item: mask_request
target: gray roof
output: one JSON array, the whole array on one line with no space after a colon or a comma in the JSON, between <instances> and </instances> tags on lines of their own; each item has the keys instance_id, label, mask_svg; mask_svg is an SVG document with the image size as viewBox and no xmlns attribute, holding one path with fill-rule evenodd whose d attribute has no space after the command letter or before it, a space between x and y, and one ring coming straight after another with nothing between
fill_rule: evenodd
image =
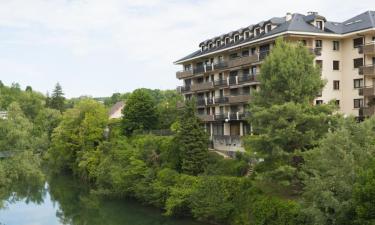
<instances>
[{"instance_id":1,"label":"gray roof","mask_svg":"<svg viewBox=\"0 0 375 225\"><path fill-rule=\"evenodd\" d=\"M277 26L267 33L262 32L260 35L246 39L242 38L236 42L232 42L229 44L216 47L202 51L198 50L176 61L177 62L183 61L192 58L202 55L245 43L250 42L266 37L276 34L288 31L303 32L315 33L328 34L343 34L366 29L371 28L375 28L375 11L367 11L343 22L334 22L328 21L322 16L314 13L314 14L305 15L296 13L292 15L292 19L286 22L286 17L274 17L268 20L259 23L255 25L249 25L249 29L251 30L259 26L263 26L270 22ZM321 19L325 20L325 29L321 30L312 25L311 22L315 19ZM220 37L228 36L234 32L232 32L225 34L221 35Z\"/></svg>"}]
</instances>

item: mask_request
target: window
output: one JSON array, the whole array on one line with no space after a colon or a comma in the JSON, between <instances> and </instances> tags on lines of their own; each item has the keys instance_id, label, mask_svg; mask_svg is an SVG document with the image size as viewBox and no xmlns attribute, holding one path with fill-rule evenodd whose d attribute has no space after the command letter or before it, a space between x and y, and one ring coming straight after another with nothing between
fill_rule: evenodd
<instances>
[{"instance_id":1,"label":"window","mask_svg":"<svg viewBox=\"0 0 375 225\"><path fill-rule=\"evenodd\" d=\"M212 49L213 47L213 43L210 43L209 45L209 49Z\"/></svg>"},{"instance_id":2,"label":"window","mask_svg":"<svg viewBox=\"0 0 375 225\"><path fill-rule=\"evenodd\" d=\"M375 41L375 35L373 38L372 36L372 41Z\"/></svg>"},{"instance_id":3,"label":"window","mask_svg":"<svg viewBox=\"0 0 375 225\"><path fill-rule=\"evenodd\" d=\"M266 32L270 32L272 29L272 25L271 24L267 24L266 27Z\"/></svg>"},{"instance_id":4,"label":"window","mask_svg":"<svg viewBox=\"0 0 375 225\"><path fill-rule=\"evenodd\" d=\"M340 42L338 41L333 41L333 50L335 51L339 51L340 47Z\"/></svg>"},{"instance_id":5,"label":"window","mask_svg":"<svg viewBox=\"0 0 375 225\"><path fill-rule=\"evenodd\" d=\"M244 35L247 40L250 36L250 32L248 31L247 30L244 34Z\"/></svg>"},{"instance_id":6,"label":"window","mask_svg":"<svg viewBox=\"0 0 375 225\"><path fill-rule=\"evenodd\" d=\"M260 28L256 28L255 31L255 36L261 35L260 34Z\"/></svg>"},{"instance_id":7,"label":"window","mask_svg":"<svg viewBox=\"0 0 375 225\"><path fill-rule=\"evenodd\" d=\"M320 105L323 104L323 100L316 100L316 105Z\"/></svg>"},{"instance_id":8,"label":"window","mask_svg":"<svg viewBox=\"0 0 375 225\"><path fill-rule=\"evenodd\" d=\"M363 99L354 99L354 108L359 108L363 107Z\"/></svg>"},{"instance_id":9,"label":"window","mask_svg":"<svg viewBox=\"0 0 375 225\"><path fill-rule=\"evenodd\" d=\"M232 53L234 54L230 54L229 58L232 59L233 59L238 57L238 54L236 53Z\"/></svg>"},{"instance_id":10,"label":"window","mask_svg":"<svg viewBox=\"0 0 375 225\"><path fill-rule=\"evenodd\" d=\"M353 59L354 68L358 68L362 66L363 66L363 58L355 58L357 59Z\"/></svg>"},{"instance_id":11,"label":"window","mask_svg":"<svg viewBox=\"0 0 375 225\"><path fill-rule=\"evenodd\" d=\"M191 64L187 64L189 65L184 65L184 70L186 71L190 71L191 69Z\"/></svg>"},{"instance_id":12,"label":"window","mask_svg":"<svg viewBox=\"0 0 375 225\"><path fill-rule=\"evenodd\" d=\"M251 53L252 55L256 54L256 48L254 47L252 48L251 49Z\"/></svg>"},{"instance_id":13,"label":"window","mask_svg":"<svg viewBox=\"0 0 375 225\"><path fill-rule=\"evenodd\" d=\"M225 39L225 44L229 44L230 40L229 36L228 38L227 36Z\"/></svg>"},{"instance_id":14,"label":"window","mask_svg":"<svg viewBox=\"0 0 375 225\"><path fill-rule=\"evenodd\" d=\"M316 60L316 65L318 68L319 66L322 71L323 68L323 61L321 60Z\"/></svg>"},{"instance_id":15,"label":"window","mask_svg":"<svg viewBox=\"0 0 375 225\"><path fill-rule=\"evenodd\" d=\"M360 88L362 88L364 83L363 80L364 79L355 79L353 80L354 86L355 89Z\"/></svg>"},{"instance_id":16,"label":"window","mask_svg":"<svg viewBox=\"0 0 375 225\"><path fill-rule=\"evenodd\" d=\"M235 35L234 37L234 41L237 42L239 39L239 35Z\"/></svg>"},{"instance_id":17,"label":"window","mask_svg":"<svg viewBox=\"0 0 375 225\"><path fill-rule=\"evenodd\" d=\"M315 40L315 46L316 48L320 48L320 50L323 46L322 45L322 40Z\"/></svg>"},{"instance_id":18,"label":"window","mask_svg":"<svg viewBox=\"0 0 375 225\"><path fill-rule=\"evenodd\" d=\"M333 83L333 90L339 90L340 88L340 81L338 80L334 80Z\"/></svg>"},{"instance_id":19,"label":"window","mask_svg":"<svg viewBox=\"0 0 375 225\"><path fill-rule=\"evenodd\" d=\"M339 70L339 68L340 62L336 60L334 60L333 63L333 70Z\"/></svg>"},{"instance_id":20,"label":"window","mask_svg":"<svg viewBox=\"0 0 375 225\"><path fill-rule=\"evenodd\" d=\"M201 51L204 51L205 50L205 46L201 46Z\"/></svg>"},{"instance_id":21,"label":"window","mask_svg":"<svg viewBox=\"0 0 375 225\"><path fill-rule=\"evenodd\" d=\"M316 27L321 30L323 30L323 21L316 21Z\"/></svg>"},{"instance_id":22,"label":"window","mask_svg":"<svg viewBox=\"0 0 375 225\"><path fill-rule=\"evenodd\" d=\"M244 50L246 51L242 51L242 56L249 56L249 50Z\"/></svg>"},{"instance_id":23,"label":"window","mask_svg":"<svg viewBox=\"0 0 375 225\"><path fill-rule=\"evenodd\" d=\"M361 37L359 38L357 38L353 39L353 47L356 48L357 48L363 45L363 38Z\"/></svg>"},{"instance_id":24,"label":"window","mask_svg":"<svg viewBox=\"0 0 375 225\"><path fill-rule=\"evenodd\" d=\"M335 100L335 104L338 106L340 106L340 100Z\"/></svg>"},{"instance_id":25,"label":"window","mask_svg":"<svg viewBox=\"0 0 375 225\"><path fill-rule=\"evenodd\" d=\"M216 45L218 48L221 44L221 41L219 40L216 41Z\"/></svg>"}]
</instances>

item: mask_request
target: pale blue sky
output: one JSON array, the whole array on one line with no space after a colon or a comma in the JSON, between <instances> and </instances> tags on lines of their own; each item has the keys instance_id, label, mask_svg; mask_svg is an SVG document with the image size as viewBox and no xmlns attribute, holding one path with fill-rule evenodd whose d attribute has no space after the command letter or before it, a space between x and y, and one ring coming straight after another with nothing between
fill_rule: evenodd
<instances>
[{"instance_id":1,"label":"pale blue sky","mask_svg":"<svg viewBox=\"0 0 375 225\"><path fill-rule=\"evenodd\" d=\"M88 0L0 0L0 80L7 84L18 82L23 87L29 85L44 93L52 88L59 81L68 97L84 95L99 96L108 96L115 92L128 92L140 87L167 89L173 89L180 83L175 77L175 72L181 69L172 62L197 49L200 41L276 16L283 16L288 12L304 13L315 10L332 21L341 21L368 10L375 10L375 1L371 0L316 0L312 1L296 0L285 0L281 1L269 0L256 1L244 0Z\"/></svg>"}]
</instances>

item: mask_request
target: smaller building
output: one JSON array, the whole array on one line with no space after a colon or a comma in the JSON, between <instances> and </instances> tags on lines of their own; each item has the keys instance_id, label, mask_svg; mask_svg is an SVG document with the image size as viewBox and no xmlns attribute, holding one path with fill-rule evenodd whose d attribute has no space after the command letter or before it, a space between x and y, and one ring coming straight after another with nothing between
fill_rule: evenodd
<instances>
[{"instance_id":1,"label":"smaller building","mask_svg":"<svg viewBox=\"0 0 375 225\"><path fill-rule=\"evenodd\" d=\"M115 105L114 104L111 108L109 112L109 119L118 119L122 117L122 110L125 106L125 103L122 101L117 102Z\"/></svg>"},{"instance_id":2,"label":"smaller building","mask_svg":"<svg viewBox=\"0 0 375 225\"><path fill-rule=\"evenodd\" d=\"M8 115L7 111L0 111L0 119L7 119Z\"/></svg>"}]
</instances>

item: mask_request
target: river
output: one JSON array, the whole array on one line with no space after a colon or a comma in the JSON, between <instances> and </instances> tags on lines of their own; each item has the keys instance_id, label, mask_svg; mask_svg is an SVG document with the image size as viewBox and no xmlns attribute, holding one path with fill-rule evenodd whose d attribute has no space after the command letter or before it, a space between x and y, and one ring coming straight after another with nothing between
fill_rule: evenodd
<instances>
[{"instance_id":1,"label":"river","mask_svg":"<svg viewBox=\"0 0 375 225\"><path fill-rule=\"evenodd\" d=\"M35 185L31 188L15 189L22 190L22 194L11 193L5 202L5 207L0 209L0 225L57 225L61 224L72 225L204 225L190 220L168 218L162 216L162 212L154 208L145 206L133 200L122 200L104 199L90 193L87 186L69 176L59 176L48 179L45 185L40 185L36 189Z\"/></svg>"}]
</instances>

